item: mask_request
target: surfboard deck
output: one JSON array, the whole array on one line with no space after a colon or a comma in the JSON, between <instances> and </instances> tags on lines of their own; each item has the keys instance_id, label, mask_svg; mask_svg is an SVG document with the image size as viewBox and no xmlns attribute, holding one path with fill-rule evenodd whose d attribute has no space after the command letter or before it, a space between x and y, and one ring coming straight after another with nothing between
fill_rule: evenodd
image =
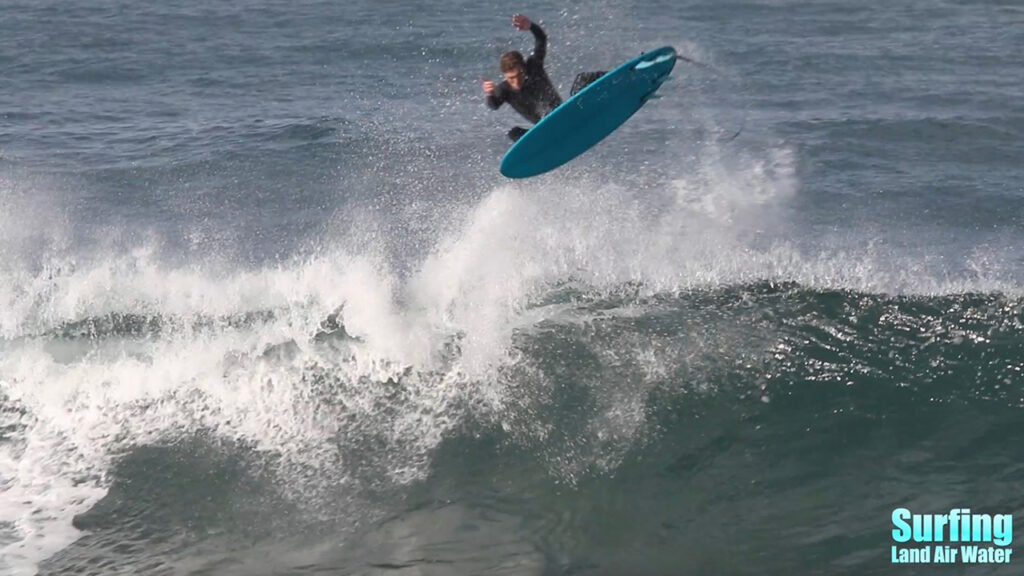
<instances>
[{"instance_id":1,"label":"surfboard deck","mask_svg":"<svg viewBox=\"0 0 1024 576\"><path fill-rule=\"evenodd\" d=\"M669 76L676 62L676 53L673 47L666 46L643 54L619 66L588 85L543 118L520 138L503 156L499 171L508 178L525 178L541 174L559 167L587 151L613 132L639 110Z\"/></svg>"}]
</instances>

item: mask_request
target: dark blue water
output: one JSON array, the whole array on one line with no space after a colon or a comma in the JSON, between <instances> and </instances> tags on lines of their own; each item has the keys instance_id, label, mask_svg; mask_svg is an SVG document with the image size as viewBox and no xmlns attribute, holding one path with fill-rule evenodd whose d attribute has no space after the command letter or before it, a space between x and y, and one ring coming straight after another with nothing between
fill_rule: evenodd
<instances>
[{"instance_id":1,"label":"dark blue water","mask_svg":"<svg viewBox=\"0 0 1024 576\"><path fill-rule=\"evenodd\" d=\"M1019 564L892 565L892 509L939 514L960 507L1022 518L1024 391L1024 64L1024 8L1008 1L849 2L541 2L522 7L472 1L433 6L404 2L15 2L0 0L0 574L1012 574ZM702 65L679 63L661 95L597 148L560 170L527 181L506 181L496 169L516 114L484 107L479 80L498 77L497 58L506 49L529 50L531 39L509 25L515 9L541 22L551 38L547 70L564 95L577 71L607 68L666 43Z\"/></svg>"}]
</instances>

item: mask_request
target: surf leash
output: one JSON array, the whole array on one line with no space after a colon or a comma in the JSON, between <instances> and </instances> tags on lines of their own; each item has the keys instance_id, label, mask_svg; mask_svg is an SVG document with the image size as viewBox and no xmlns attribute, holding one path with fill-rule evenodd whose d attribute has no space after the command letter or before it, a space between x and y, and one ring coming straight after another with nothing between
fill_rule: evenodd
<instances>
[{"instance_id":1,"label":"surf leash","mask_svg":"<svg viewBox=\"0 0 1024 576\"><path fill-rule=\"evenodd\" d=\"M719 74L718 70L714 67L710 65L676 53L676 59L683 61L701 68L703 68L714 71L717 74ZM741 124L739 129L729 137L723 140L723 142L730 142L736 139L744 130L746 121L746 114L743 114L741 118Z\"/></svg>"}]
</instances>

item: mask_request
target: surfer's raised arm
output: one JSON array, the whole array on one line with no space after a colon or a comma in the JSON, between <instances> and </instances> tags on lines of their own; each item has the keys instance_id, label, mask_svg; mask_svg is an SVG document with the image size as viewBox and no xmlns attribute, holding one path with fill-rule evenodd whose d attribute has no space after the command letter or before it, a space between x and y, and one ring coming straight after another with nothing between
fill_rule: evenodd
<instances>
[{"instance_id":1,"label":"surfer's raised arm","mask_svg":"<svg viewBox=\"0 0 1024 576\"><path fill-rule=\"evenodd\" d=\"M535 36L535 46L532 55L537 60L542 63L546 55L547 42L547 38L546 34L540 26L530 20L527 16L520 14L516 14L512 16L512 21L515 28L521 31L529 30Z\"/></svg>"}]
</instances>

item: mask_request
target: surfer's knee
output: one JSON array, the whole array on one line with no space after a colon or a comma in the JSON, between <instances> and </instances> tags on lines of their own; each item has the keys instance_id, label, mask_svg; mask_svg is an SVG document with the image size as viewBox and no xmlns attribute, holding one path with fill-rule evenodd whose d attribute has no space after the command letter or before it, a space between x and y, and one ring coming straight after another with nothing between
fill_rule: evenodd
<instances>
[{"instance_id":1,"label":"surfer's knee","mask_svg":"<svg viewBox=\"0 0 1024 576\"><path fill-rule=\"evenodd\" d=\"M606 73L605 71L594 71L592 72L583 72L578 74L575 78L570 92L570 96L575 94L590 84L598 79Z\"/></svg>"}]
</instances>

